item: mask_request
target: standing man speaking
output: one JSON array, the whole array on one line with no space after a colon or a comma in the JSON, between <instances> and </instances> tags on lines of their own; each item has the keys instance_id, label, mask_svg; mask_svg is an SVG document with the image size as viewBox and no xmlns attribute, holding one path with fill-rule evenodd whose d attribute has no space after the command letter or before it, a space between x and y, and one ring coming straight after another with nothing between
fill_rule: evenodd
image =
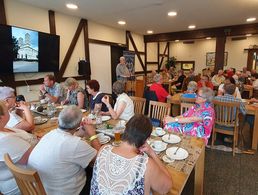
<instances>
[{"instance_id":1,"label":"standing man speaking","mask_svg":"<svg viewBox=\"0 0 258 195\"><path fill-rule=\"evenodd\" d=\"M121 57L120 58L120 63L117 65L116 70L116 74L117 80L123 81L126 82L131 75L130 76L130 71L128 69L126 64L125 57L123 56Z\"/></svg>"}]
</instances>

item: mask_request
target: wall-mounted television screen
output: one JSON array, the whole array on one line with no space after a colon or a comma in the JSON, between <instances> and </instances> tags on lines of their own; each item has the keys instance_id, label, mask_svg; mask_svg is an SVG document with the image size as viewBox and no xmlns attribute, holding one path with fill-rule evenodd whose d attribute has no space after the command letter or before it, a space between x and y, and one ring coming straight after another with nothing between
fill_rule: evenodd
<instances>
[{"instance_id":1,"label":"wall-mounted television screen","mask_svg":"<svg viewBox=\"0 0 258 195\"><path fill-rule=\"evenodd\" d=\"M4 25L0 25L0 73L18 73L41 72L57 72L59 69L59 49L60 37L56 35L49 34L26 29L12 26Z\"/></svg>"}]
</instances>

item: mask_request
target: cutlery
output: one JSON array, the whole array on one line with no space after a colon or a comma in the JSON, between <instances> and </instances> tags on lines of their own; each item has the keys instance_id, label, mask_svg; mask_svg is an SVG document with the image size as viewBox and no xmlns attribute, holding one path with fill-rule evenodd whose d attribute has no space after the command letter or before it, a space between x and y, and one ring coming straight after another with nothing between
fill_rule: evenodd
<instances>
[{"instance_id":1,"label":"cutlery","mask_svg":"<svg viewBox=\"0 0 258 195\"><path fill-rule=\"evenodd\" d=\"M174 153L173 153L175 156L180 147L178 146Z\"/></svg>"},{"instance_id":2,"label":"cutlery","mask_svg":"<svg viewBox=\"0 0 258 195\"><path fill-rule=\"evenodd\" d=\"M171 161L172 162L176 161L174 160L176 159L172 159L170 156L166 155L165 155L167 159Z\"/></svg>"}]
</instances>

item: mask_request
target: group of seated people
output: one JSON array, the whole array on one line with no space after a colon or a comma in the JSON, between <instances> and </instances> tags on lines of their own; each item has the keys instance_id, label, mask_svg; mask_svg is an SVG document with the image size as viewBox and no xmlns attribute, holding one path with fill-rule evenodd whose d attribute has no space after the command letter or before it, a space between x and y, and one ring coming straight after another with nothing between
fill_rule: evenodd
<instances>
[{"instance_id":1,"label":"group of seated people","mask_svg":"<svg viewBox=\"0 0 258 195\"><path fill-rule=\"evenodd\" d=\"M150 119L143 115L134 114L134 105L131 99L125 92L124 82L116 81L113 85L113 91L118 97L113 108L109 96L101 92L99 83L95 80L88 81L86 85L86 91L81 88L75 79L69 78L64 82L64 86L56 82L53 75L45 75L44 84L40 86L41 97L46 99L50 102L69 105L62 110L58 117L58 128L48 133L39 139L32 134L35 126L33 116L26 101L16 102L14 89L7 87L0 87L0 193L5 194L19 194L19 190L11 173L5 165L3 157L5 153L9 154L16 165L37 169L47 194L150 194L152 190L161 193L166 193L172 188L172 179L167 169L153 150L145 141L151 136L152 124ZM190 81L186 92L181 96L196 99L195 105L182 115L176 117L166 116L163 122L165 130L203 138L207 145L211 133L215 115L212 103L214 92L204 75L200 84L194 81ZM81 108L95 109L96 105L100 108L100 115L109 115L114 119L122 119L128 121L122 137L122 142L117 148L110 145L101 146L98 140L93 122L88 118L82 118ZM242 102L238 97L238 90L231 76L223 80L223 87L218 87L219 91L215 99L222 101L240 102L240 111L245 114L245 108ZM154 75L154 82L149 89L155 91L159 101L164 102L172 96L162 87L162 77L159 73ZM94 163L92 179L86 177L86 166ZM86 137L88 142L83 141L80 137ZM88 101L87 93L91 95Z\"/></svg>"}]
</instances>

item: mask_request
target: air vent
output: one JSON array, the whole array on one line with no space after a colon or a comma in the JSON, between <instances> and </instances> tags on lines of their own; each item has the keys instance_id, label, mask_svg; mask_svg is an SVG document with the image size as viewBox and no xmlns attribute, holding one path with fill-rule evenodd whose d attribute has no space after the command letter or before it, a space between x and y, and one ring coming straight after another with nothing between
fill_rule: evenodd
<instances>
[{"instance_id":1,"label":"air vent","mask_svg":"<svg viewBox=\"0 0 258 195\"><path fill-rule=\"evenodd\" d=\"M194 41L183 41L183 44L194 44Z\"/></svg>"}]
</instances>

